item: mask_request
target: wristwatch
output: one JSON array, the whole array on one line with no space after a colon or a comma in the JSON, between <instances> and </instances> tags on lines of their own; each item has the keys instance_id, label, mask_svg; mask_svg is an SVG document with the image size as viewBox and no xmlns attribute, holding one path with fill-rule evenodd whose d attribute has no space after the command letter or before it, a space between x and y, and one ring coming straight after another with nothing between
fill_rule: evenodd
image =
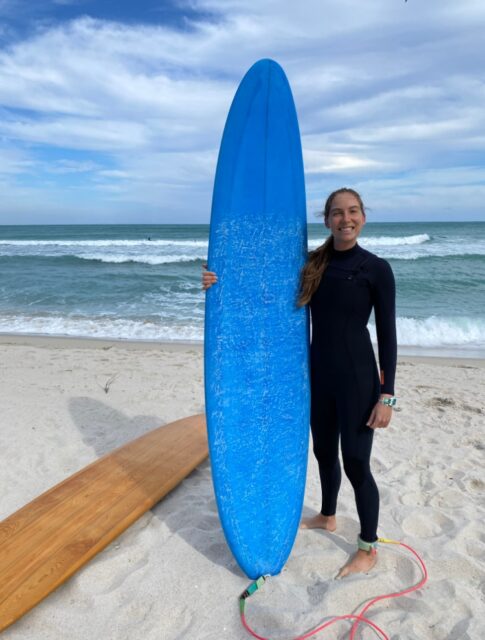
<instances>
[{"instance_id":1,"label":"wristwatch","mask_svg":"<svg viewBox=\"0 0 485 640\"><path fill-rule=\"evenodd\" d=\"M388 406L393 407L395 406L397 402L397 398L395 397L386 397L379 400L380 403Z\"/></svg>"}]
</instances>

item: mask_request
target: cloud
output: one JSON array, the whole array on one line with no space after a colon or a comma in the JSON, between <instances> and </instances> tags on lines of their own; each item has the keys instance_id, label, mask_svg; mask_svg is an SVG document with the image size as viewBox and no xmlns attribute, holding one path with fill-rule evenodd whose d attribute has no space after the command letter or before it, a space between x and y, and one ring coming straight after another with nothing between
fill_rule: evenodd
<instances>
[{"instance_id":1,"label":"cloud","mask_svg":"<svg viewBox=\"0 0 485 640\"><path fill-rule=\"evenodd\" d=\"M143 124L132 121L120 121L97 119L75 118L62 118L43 120L36 120L32 118L0 123L0 133L14 140L21 140L25 142L77 149L86 149L94 151L103 150L115 151L134 148L145 145L147 133Z\"/></svg>"},{"instance_id":2,"label":"cloud","mask_svg":"<svg viewBox=\"0 0 485 640\"><path fill-rule=\"evenodd\" d=\"M361 157L357 155L348 155L341 153L319 151L317 150L306 150L304 156L305 170L307 174L316 174L340 172L348 172L357 169L366 169L381 166L383 170L387 165L384 163L380 163L369 158Z\"/></svg>"},{"instance_id":3,"label":"cloud","mask_svg":"<svg viewBox=\"0 0 485 640\"><path fill-rule=\"evenodd\" d=\"M60 201L69 189L82 191L82 183L67 183L69 177L84 176L87 202L89 188L97 191L101 210L128 215L135 210L149 211L167 222L174 211L178 219L207 221L218 146L231 98L244 72L259 57L273 57L282 63L290 79L299 115L304 151L310 209L334 185L357 184L379 201L379 185L387 195L392 187L399 195L409 188L427 198L429 176L442 171L465 178L480 169L485 148L483 105L484 96L482 35L485 24L485 8L480 2L448 3L431 0L425 3L343 0L294 2L270 0L192 0L185 28L163 25L132 24L88 18L40 24L32 34L11 42L0 51L0 168L5 192L17 193L37 168L41 174L52 161L51 177L60 180L44 188L40 181L29 183L39 200ZM432 205L437 213L460 186L443 181ZM408 215L401 194L389 203L389 215ZM12 11L12 4L0 2L0 9Z\"/></svg>"},{"instance_id":4,"label":"cloud","mask_svg":"<svg viewBox=\"0 0 485 640\"><path fill-rule=\"evenodd\" d=\"M18 177L27 175L35 169L35 162L28 157L15 151L9 150L10 151L0 150L0 179L2 186L1 192L3 201L7 194L11 184L15 182Z\"/></svg>"}]
</instances>

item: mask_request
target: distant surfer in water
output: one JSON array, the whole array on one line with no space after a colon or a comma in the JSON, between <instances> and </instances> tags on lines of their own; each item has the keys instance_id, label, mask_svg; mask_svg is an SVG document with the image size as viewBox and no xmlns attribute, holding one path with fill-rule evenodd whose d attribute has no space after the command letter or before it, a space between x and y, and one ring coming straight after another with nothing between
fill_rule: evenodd
<instances>
[{"instance_id":1,"label":"distant surfer in water","mask_svg":"<svg viewBox=\"0 0 485 640\"><path fill-rule=\"evenodd\" d=\"M379 508L379 493L370 469L370 458L374 429L387 427L391 419L395 399L393 395L397 353L395 319L395 286L391 267L386 261L360 247L357 240L366 219L364 206L360 196L355 190L344 188L331 193L325 205L324 221L331 234L322 246L311 252L302 273L302 283L298 305L310 305L312 324L311 364L311 385L312 389L311 424L314 452L318 462L322 489L322 507L319 515L302 520L301 529L320 528L335 532L337 498L341 481L341 471L338 453L340 440L344 470L353 487L361 529L358 539L358 550L339 572L339 577L358 572L367 572L375 565L377 557L377 531ZM375 311L380 370L379 375L367 325L373 307ZM218 281L215 272L204 271L202 278L203 289L207 289Z\"/></svg>"}]
</instances>

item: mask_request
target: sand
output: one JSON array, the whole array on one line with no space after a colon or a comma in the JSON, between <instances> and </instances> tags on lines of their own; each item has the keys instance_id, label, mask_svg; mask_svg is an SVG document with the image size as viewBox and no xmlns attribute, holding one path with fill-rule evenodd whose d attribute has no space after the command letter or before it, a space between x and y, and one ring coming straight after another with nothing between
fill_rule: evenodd
<instances>
[{"instance_id":1,"label":"sand","mask_svg":"<svg viewBox=\"0 0 485 640\"><path fill-rule=\"evenodd\" d=\"M397 379L399 406L388 430L376 432L372 466L381 494L380 536L402 540L416 549L424 559L431 577L422 591L377 605L370 616L393 639L479 640L485 636L485 441L484 360L405 357L399 361ZM0 519L111 449L155 427L204 410L202 349L199 344L172 345L4 336L0 338L0 488ZM248 584L228 550L219 524L210 477L210 466L207 461L161 502L66 583L2 635L2 640L152 640L248 638L239 621L237 598ZM337 532L300 531L289 561L280 576L272 578L247 602L248 619L261 635L284 639L298 635L334 615L342 615L359 609L369 597L405 588L417 582L421 574L409 555L392 546L381 545L377 567L370 574L333 580L353 549L359 528L351 486L345 477L339 499ZM314 515L321 504L316 463L310 455L304 515ZM316 638L347 638L351 625L342 622ZM377 638L373 631L363 627L356 638Z\"/></svg>"}]
</instances>

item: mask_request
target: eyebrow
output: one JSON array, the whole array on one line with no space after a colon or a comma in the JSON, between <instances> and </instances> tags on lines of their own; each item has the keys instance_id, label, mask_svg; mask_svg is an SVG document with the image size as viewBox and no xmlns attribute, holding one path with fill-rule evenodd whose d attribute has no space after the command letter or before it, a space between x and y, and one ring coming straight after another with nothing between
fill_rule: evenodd
<instances>
[{"instance_id":1,"label":"eyebrow","mask_svg":"<svg viewBox=\"0 0 485 640\"><path fill-rule=\"evenodd\" d=\"M342 209L337 207L333 208L333 206L330 211L333 212L340 212L344 210ZM348 208L351 210L360 210L360 208L358 205L354 205Z\"/></svg>"}]
</instances>

